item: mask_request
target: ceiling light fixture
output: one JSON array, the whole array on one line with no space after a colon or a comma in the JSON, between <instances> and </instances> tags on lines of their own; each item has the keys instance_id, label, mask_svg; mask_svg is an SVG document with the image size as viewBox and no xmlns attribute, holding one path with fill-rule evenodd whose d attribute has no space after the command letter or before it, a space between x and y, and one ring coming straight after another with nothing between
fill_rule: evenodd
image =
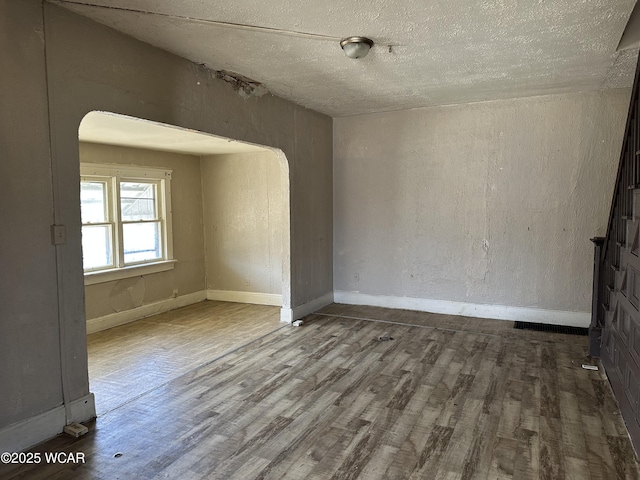
<instances>
[{"instance_id":1,"label":"ceiling light fixture","mask_svg":"<svg viewBox=\"0 0 640 480\"><path fill-rule=\"evenodd\" d=\"M346 56L353 59L362 58L366 56L374 43L371 39L364 37L357 36L353 36L344 39L339 43L344 52Z\"/></svg>"}]
</instances>

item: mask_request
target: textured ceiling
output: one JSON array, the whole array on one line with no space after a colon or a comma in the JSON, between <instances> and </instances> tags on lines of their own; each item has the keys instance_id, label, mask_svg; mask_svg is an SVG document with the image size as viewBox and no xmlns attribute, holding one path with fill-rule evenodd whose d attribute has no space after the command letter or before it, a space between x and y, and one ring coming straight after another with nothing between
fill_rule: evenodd
<instances>
[{"instance_id":1,"label":"textured ceiling","mask_svg":"<svg viewBox=\"0 0 640 480\"><path fill-rule=\"evenodd\" d=\"M392 0L371 0L365 3L330 0L276 0L261 2L250 0L85 0L64 1L51 0L53 4L60 5L146 42L213 69L232 71L262 83L271 93L332 116L339 116L426 106L464 103L497 99L622 87L632 85L637 49L615 52L636 0ZM365 59L349 60L340 50L339 39L354 35L365 35L377 43Z\"/></svg>"}]
</instances>

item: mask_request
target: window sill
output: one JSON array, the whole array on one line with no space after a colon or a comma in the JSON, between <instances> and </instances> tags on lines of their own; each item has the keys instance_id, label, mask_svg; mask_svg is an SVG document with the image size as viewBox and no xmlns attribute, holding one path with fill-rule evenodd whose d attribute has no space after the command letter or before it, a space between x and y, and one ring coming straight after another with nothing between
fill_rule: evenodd
<instances>
[{"instance_id":1,"label":"window sill","mask_svg":"<svg viewBox=\"0 0 640 480\"><path fill-rule=\"evenodd\" d=\"M84 286L108 282L116 280L172 270L177 262L177 259L169 260L146 264L93 272L88 272L84 274Z\"/></svg>"}]
</instances>

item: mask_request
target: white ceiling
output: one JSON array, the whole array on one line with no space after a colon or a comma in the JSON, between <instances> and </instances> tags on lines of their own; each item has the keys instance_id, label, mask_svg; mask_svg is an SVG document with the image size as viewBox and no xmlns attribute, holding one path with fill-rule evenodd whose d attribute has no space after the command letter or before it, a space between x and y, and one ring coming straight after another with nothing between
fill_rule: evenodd
<instances>
[{"instance_id":1,"label":"white ceiling","mask_svg":"<svg viewBox=\"0 0 640 480\"><path fill-rule=\"evenodd\" d=\"M259 2L249 0L51 0L57 4L151 44L213 69L236 72L264 84L271 93L332 116L339 116L426 106L464 103L507 98L623 87L632 85L637 49L615 52L636 0L371 0L367 2L328 0L275 0ZM339 45L340 38L363 34L377 43L366 58L353 60L344 56Z\"/></svg>"},{"instance_id":2,"label":"white ceiling","mask_svg":"<svg viewBox=\"0 0 640 480\"><path fill-rule=\"evenodd\" d=\"M182 128L107 112L90 112L83 119L79 128L79 140L81 141L166 151L196 155L246 153L267 150L259 146Z\"/></svg>"}]
</instances>

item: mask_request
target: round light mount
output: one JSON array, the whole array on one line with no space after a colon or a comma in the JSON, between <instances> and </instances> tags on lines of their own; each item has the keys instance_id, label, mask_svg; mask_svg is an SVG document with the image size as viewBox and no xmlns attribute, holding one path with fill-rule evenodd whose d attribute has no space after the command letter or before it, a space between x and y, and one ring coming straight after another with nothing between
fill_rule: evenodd
<instances>
[{"instance_id":1,"label":"round light mount","mask_svg":"<svg viewBox=\"0 0 640 480\"><path fill-rule=\"evenodd\" d=\"M339 43L344 52L347 57L354 59L361 58L365 57L368 53L370 49L374 44L372 40L368 38L359 36L353 36L344 39Z\"/></svg>"}]
</instances>

